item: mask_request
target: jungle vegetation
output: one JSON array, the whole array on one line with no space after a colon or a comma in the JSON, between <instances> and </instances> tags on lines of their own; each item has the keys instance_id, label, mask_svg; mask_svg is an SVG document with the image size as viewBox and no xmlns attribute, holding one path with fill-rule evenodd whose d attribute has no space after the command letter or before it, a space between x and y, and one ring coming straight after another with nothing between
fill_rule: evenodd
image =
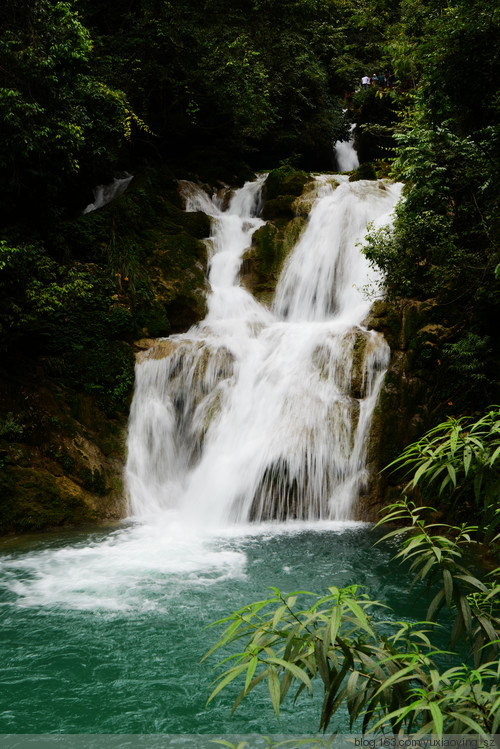
<instances>
[{"instance_id":1,"label":"jungle vegetation","mask_svg":"<svg viewBox=\"0 0 500 749\"><path fill-rule=\"evenodd\" d=\"M415 577L438 586L426 616L431 622L444 610L452 620L450 647L464 646L463 664L444 671L436 666L431 626L398 625L380 633L369 614L378 605L355 587L303 599L279 592L230 616L217 648L245 635L247 644L235 663L217 682L216 693L238 675L246 680L238 701L265 677L275 713L288 691L309 689L314 678L321 680L325 697L319 725L327 730L341 700L346 701L354 726L412 730L497 732L500 713L498 690L498 583L481 579L467 568L463 553L471 546L498 544L499 412L488 405L499 401L500 342L499 161L500 4L493 0L176 0L3 0L0 9L0 316L1 385L9 380L12 393L31 370L40 381L96 396L108 415L127 411L133 381L131 341L145 333L161 336L190 323L197 311L187 271L195 265L205 227L200 216L187 225L176 190L178 178L238 183L257 169L334 170L332 143L348 137L350 121L357 122L357 145L366 174L401 178L407 186L392 229L372 233L365 252L385 272L389 299L431 300L452 334L434 355L446 373L434 430L406 449L394 468L409 470L408 498L389 507L386 521L398 521L403 540L401 558L411 563ZM48 424L28 410L15 412L11 397L0 408L0 437L4 442L45 438ZM104 210L82 216L94 188L126 170L137 175L130 193ZM169 247L165 270L176 279L175 293L163 297L155 286L151 258L164 241ZM361 75L393 70L395 86L360 90ZM439 421L451 409L453 420ZM8 458L0 451L2 471Z\"/></svg>"}]
</instances>

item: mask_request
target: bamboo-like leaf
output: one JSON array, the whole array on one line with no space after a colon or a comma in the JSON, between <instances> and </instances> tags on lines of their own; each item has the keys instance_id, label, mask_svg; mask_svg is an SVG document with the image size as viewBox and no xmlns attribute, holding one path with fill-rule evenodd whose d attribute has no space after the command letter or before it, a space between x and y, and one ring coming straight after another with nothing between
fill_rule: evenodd
<instances>
[{"instance_id":1,"label":"bamboo-like leaf","mask_svg":"<svg viewBox=\"0 0 500 749\"><path fill-rule=\"evenodd\" d=\"M344 603L355 615L362 628L366 630L370 635L374 636L375 634L372 627L369 623L365 613L359 604L355 600L348 598L344 599Z\"/></svg>"},{"instance_id":2,"label":"bamboo-like leaf","mask_svg":"<svg viewBox=\"0 0 500 749\"><path fill-rule=\"evenodd\" d=\"M464 455L463 459L465 476L467 477L470 467L473 453L472 452L471 448L467 445L464 449Z\"/></svg>"},{"instance_id":3,"label":"bamboo-like leaf","mask_svg":"<svg viewBox=\"0 0 500 749\"><path fill-rule=\"evenodd\" d=\"M476 615L475 617L478 622L488 638L488 645L495 643L498 643L499 633L495 629L489 620L487 620L484 616Z\"/></svg>"},{"instance_id":4,"label":"bamboo-like leaf","mask_svg":"<svg viewBox=\"0 0 500 749\"><path fill-rule=\"evenodd\" d=\"M269 662L274 664L279 665L291 672L294 676L304 683L308 689L312 694L312 687L310 679L306 672L295 664L289 662L277 657L269 658Z\"/></svg>"},{"instance_id":5,"label":"bamboo-like leaf","mask_svg":"<svg viewBox=\"0 0 500 749\"><path fill-rule=\"evenodd\" d=\"M441 601L443 599L445 592L442 588L435 596L430 605L426 615L426 619L431 621L435 613L439 611L442 605Z\"/></svg>"},{"instance_id":6,"label":"bamboo-like leaf","mask_svg":"<svg viewBox=\"0 0 500 749\"><path fill-rule=\"evenodd\" d=\"M247 670L245 685L245 692L247 692L249 686L252 680L258 663L258 658L255 654L251 659L248 665Z\"/></svg>"},{"instance_id":7,"label":"bamboo-like leaf","mask_svg":"<svg viewBox=\"0 0 500 749\"><path fill-rule=\"evenodd\" d=\"M350 676L347 683L346 690L346 695L348 706L352 705L354 699L356 695L356 688L359 678L359 671L353 671Z\"/></svg>"},{"instance_id":8,"label":"bamboo-like leaf","mask_svg":"<svg viewBox=\"0 0 500 749\"><path fill-rule=\"evenodd\" d=\"M275 629L279 620L280 620L284 612L288 610L286 605L281 605L276 611L273 617L272 624L273 629Z\"/></svg>"},{"instance_id":9,"label":"bamboo-like leaf","mask_svg":"<svg viewBox=\"0 0 500 749\"><path fill-rule=\"evenodd\" d=\"M249 688L243 688L238 695L232 707L231 712L231 716L233 715L236 709L243 699L256 685L262 681L267 674L267 669L261 671L252 681L248 687Z\"/></svg>"},{"instance_id":10,"label":"bamboo-like leaf","mask_svg":"<svg viewBox=\"0 0 500 749\"><path fill-rule=\"evenodd\" d=\"M459 713L455 712L451 712L450 715L454 717L459 721L472 728L474 732L480 735L484 735L485 731L484 727L482 727L473 719L467 715L463 712Z\"/></svg>"},{"instance_id":11,"label":"bamboo-like leaf","mask_svg":"<svg viewBox=\"0 0 500 749\"><path fill-rule=\"evenodd\" d=\"M246 663L235 667L229 671L224 679L221 680L217 686L213 691L209 697L206 704L208 705L212 700L224 687L245 670L247 667Z\"/></svg>"},{"instance_id":12,"label":"bamboo-like leaf","mask_svg":"<svg viewBox=\"0 0 500 749\"><path fill-rule=\"evenodd\" d=\"M490 468L494 464L500 455L500 444L495 450L490 458L489 462Z\"/></svg>"},{"instance_id":13,"label":"bamboo-like leaf","mask_svg":"<svg viewBox=\"0 0 500 749\"><path fill-rule=\"evenodd\" d=\"M468 635L472 635L472 620L470 606L467 599L464 595L460 595L459 602L460 608L462 612L463 619L465 630Z\"/></svg>"},{"instance_id":14,"label":"bamboo-like leaf","mask_svg":"<svg viewBox=\"0 0 500 749\"><path fill-rule=\"evenodd\" d=\"M283 701L292 683L293 677L290 671L287 671L284 675L281 681L280 694L280 702L284 702Z\"/></svg>"},{"instance_id":15,"label":"bamboo-like leaf","mask_svg":"<svg viewBox=\"0 0 500 749\"><path fill-rule=\"evenodd\" d=\"M494 717L493 723L491 727L491 733L492 735L496 735L500 726L500 711L497 706L496 711L491 711L491 714L496 717Z\"/></svg>"},{"instance_id":16,"label":"bamboo-like leaf","mask_svg":"<svg viewBox=\"0 0 500 749\"><path fill-rule=\"evenodd\" d=\"M450 570L444 567L443 572L443 579L445 596L446 604L449 608L451 606L453 591L453 580Z\"/></svg>"},{"instance_id":17,"label":"bamboo-like leaf","mask_svg":"<svg viewBox=\"0 0 500 749\"><path fill-rule=\"evenodd\" d=\"M278 675L274 666L270 666L268 670L268 684L269 692L274 711L277 718L279 719L280 697L281 688L279 679Z\"/></svg>"},{"instance_id":18,"label":"bamboo-like leaf","mask_svg":"<svg viewBox=\"0 0 500 749\"><path fill-rule=\"evenodd\" d=\"M239 627L244 623L240 618L239 620L234 621L232 625L230 625L222 636L217 642L203 657L200 662L202 662L212 654L216 650L228 643L231 638Z\"/></svg>"},{"instance_id":19,"label":"bamboo-like leaf","mask_svg":"<svg viewBox=\"0 0 500 749\"><path fill-rule=\"evenodd\" d=\"M436 702L430 702L428 705L428 709L430 710L433 720L433 728L432 733L434 733L441 737L443 733L443 715L441 710L439 706Z\"/></svg>"},{"instance_id":20,"label":"bamboo-like leaf","mask_svg":"<svg viewBox=\"0 0 500 749\"><path fill-rule=\"evenodd\" d=\"M451 633L450 638L450 647L453 651L455 649L460 633L464 629L463 624L463 617L462 613L459 608L454 622Z\"/></svg>"},{"instance_id":21,"label":"bamboo-like leaf","mask_svg":"<svg viewBox=\"0 0 500 749\"><path fill-rule=\"evenodd\" d=\"M329 686L330 680L330 669L328 665L328 661L325 655L322 641L318 639L315 643L315 648L316 664L320 674L322 680L325 687Z\"/></svg>"},{"instance_id":22,"label":"bamboo-like leaf","mask_svg":"<svg viewBox=\"0 0 500 749\"><path fill-rule=\"evenodd\" d=\"M384 682L378 689L374 696L376 696L382 692L384 692L390 687L394 684L404 681L409 680L405 678L411 671L410 679L414 677L415 671L415 667L414 663L412 663L397 671L388 678Z\"/></svg>"},{"instance_id":23,"label":"bamboo-like leaf","mask_svg":"<svg viewBox=\"0 0 500 749\"><path fill-rule=\"evenodd\" d=\"M443 492L446 487L450 482L451 479L449 475L446 475L443 480L439 489L439 495L442 495Z\"/></svg>"},{"instance_id":24,"label":"bamboo-like leaf","mask_svg":"<svg viewBox=\"0 0 500 749\"><path fill-rule=\"evenodd\" d=\"M419 467L413 478L411 482L414 488L422 476L429 467L433 465L434 461L430 459L423 464Z\"/></svg>"},{"instance_id":25,"label":"bamboo-like leaf","mask_svg":"<svg viewBox=\"0 0 500 749\"><path fill-rule=\"evenodd\" d=\"M469 574L467 575L455 575L456 578L468 583L473 587L483 592L487 592L488 589L480 580Z\"/></svg>"},{"instance_id":26,"label":"bamboo-like leaf","mask_svg":"<svg viewBox=\"0 0 500 749\"><path fill-rule=\"evenodd\" d=\"M330 646L335 650L335 642L341 625L342 613L341 607L338 605L334 607L323 637L323 645L325 657L326 659Z\"/></svg>"}]
</instances>

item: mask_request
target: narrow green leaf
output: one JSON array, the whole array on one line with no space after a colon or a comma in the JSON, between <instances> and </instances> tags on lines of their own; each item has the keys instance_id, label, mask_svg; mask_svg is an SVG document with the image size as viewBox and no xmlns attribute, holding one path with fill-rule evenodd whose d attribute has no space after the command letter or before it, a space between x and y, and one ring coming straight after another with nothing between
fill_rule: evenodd
<instances>
[{"instance_id":1,"label":"narrow green leaf","mask_svg":"<svg viewBox=\"0 0 500 749\"><path fill-rule=\"evenodd\" d=\"M438 612L442 606L441 602L445 594L444 589L441 589L435 596L430 605L426 615L426 620L432 621L434 614Z\"/></svg>"},{"instance_id":2,"label":"narrow green leaf","mask_svg":"<svg viewBox=\"0 0 500 749\"><path fill-rule=\"evenodd\" d=\"M235 667L231 669L224 679L220 682L211 694L208 699L206 704L208 705L212 700L224 687L245 670L247 667L246 663Z\"/></svg>"},{"instance_id":3,"label":"narrow green leaf","mask_svg":"<svg viewBox=\"0 0 500 749\"><path fill-rule=\"evenodd\" d=\"M453 590L453 581L451 573L447 568L443 568L443 577L446 605L450 608L452 600Z\"/></svg>"},{"instance_id":4,"label":"narrow green leaf","mask_svg":"<svg viewBox=\"0 0 500 749\"><path fill-rule=\"evenodd\" d=\"M467 477L469 471L472 458L472 451L470 447L466 446L464 450L464 455L463 459L465 476Z\"/></svg>"},{"instance_id":5,"label":"narrow green leaf","mask_svg":"<svg viewBox=\"0 0 500 749\"><path fill-rule=\"evenodd\" d=\"M347 683L346 692L347 702L351 703L356 695L356 686L359 679L359 671L353 671L350 676Z\"/></svg>"},{"instance_id":6,"label":"narrow green leaf","mask_svg":"<svg viewBox=\"0 0 500 749\"><path fill-rule=\"evenodd\" d=\"M330 671L327 659L324 652L323 644L321 640L316 640L315 644L315 648L316 664L320 674L322 680L325 687L327 687L330 682Z\"/></svg>"},{"instance_id":7,"label":"narrow green leaf","mask_svg":"<svg viewBox=\"0 0 500 749\"><path fill-rule=\"evenodd\" d=\"M384 683L380 686L375 694L375 696L386 690L394 684L399 682L405 680L404 677L411 672L414 673L414 665L412 662L411 664L397 671L384 681Z\"/></svg>"},{"instance_id":8,"label":"narrow green leaf","mask_svg":"<svg viewBox=\"0 0 500 749\"><path fill-rule=\"evenodd\" d=\"M489 460L489 465L491 468L498 458L500 454L500 444L495 450Z\"/></svg>"},{"instance_id":9,"label":"narrow green leaf","mask_svg":"<svg viewBox=\"0 0 500 749\"><path fill-rule=\"evenodd\" d=\"M411 484L412 482L413 487L415 487L422 476L428 468L432 465L433 465L433 461L434 460L430 459L425 462L425 463L421 465L415 474L413 478Z\"/></svg>"},{"instance_id":10,"label":"narrow green leaf","mask_svg":"<svg viewBox=\"0 0 500 749\"><path fill-rule=\"evenodd\" d=\"M272 624L273 629L275 629L278 622L281 618L283 614L287 609L287 605L281 605L276 611L273 617Z\"/></svg>"},{"instance_id":11,"label":"narrow green leaf","mask_svg":"<svg viewBox=\"0 0 500 749\"><path fill-rule=\"evenodd\" d=\"M274 711L277 718L279 719L280 697L280 692L281 690L279 678L275 669L274 666L270 666L268 670L268 684L269 692Z\"/></svg>"},{"instance_id":12,"label":"narrow green leaf","mask_svg":"<svg viewBox=\"0 0 500 749\"><path fill-rule=\"evenodd\" d=\"M250 684L252 680L258 663L258 658L256 654L254 657L252 657L248 665L247 670L245 685L245 692L247 691Z\"/></svg>"},{"instance_id":13,"label":"narrow green leaf","mask_svg":"<svg viewBox=\"0 0 500 749\"><path fill-rule=\"evenodd\" d=\"M355 615L361 627L367 631L370 634L374 636L374 632L373 629L369 623L365 613L359 604L355 600L348 598L344 599L344 603Z\"/></svg>"},{"instance_id":14,"label":"narrow green leaf","mask_svg":"<svg viewBox=\"0 0 500 749\"><path fill-rule=\"evenodd\" d=\"M471 575L456 575L456 578L468 583L473 587L483 592L487 592L487 587L479 580Z\"/></svg>"},{"instance_id":15,"label":"narrow green leaf","mask_svg":"<svg viewBox=\"0 0 500 749\"><path fill-rule=\"evenodd\" d=\"M484 735L485 731L484 732L484 727L482 727L474 720L469 716L462 712L462 713L451 712L450 714L457 719L457 721L464 723L471 728L480 735Z\"/></svg>"},{"instance_id":16,"label":"narrow green leaf","mask_svg":"<svg viewBox=\"0 0 500 749\"><path fill-rule=\"evenodd\" d=\"M459 602L462 613L464 625L466 631L468 635L472 635L472 620L470 606L467 599L464 595L460 595Z\"/></svg>"},{"instance_id":17,"label":"narrow green leaf","mask_svg":"<svg viewBox=\"0 0 500 749\"><path fill-rule=\"evenodd\" d=\"M246 695L259 683L260 683L267 674L267 670L262 670L252 681L248 687L249 688L243 688L238 695L232 707L231 712L231 718L234 713L236 709Z\"/></svg>"},{"instance_id":18,"label":"narrow green leaf","mask_svg":"<svg viewBox=\"0 0 500 749\"><path fill-rule=\"evenodd\" d=\"M334 607L323 637L323 645L325 657L326 659L330 645L335 651L335 643L340 626L341 623L342 613L341 607L337 605Z\"/></svg>"},{"instance_id":19,"label":"narrow green leaf","mask_svg":"<svg viewBox=\"0 0 500 749\"><path fill-rule=\"evenodd\" d=\"M439 706L436 702L429 702L428 707L432 716L434 725L433 728L432 733L434 733L441 737L443 733L443 715Z\"/></svg>"},{"instance_id":20,"label":"narrow green leaf","mask_svg":"<svg viewBox=\"0 0 500 749\"><path fill-rule=\"evenodd\" d=\"M279 658L274 657L269 659L269 662L274 664L279 665L288 670L297 678L304 683L310 692L312 693L312 687L311 682L309 677L303 669L294 664Z\"/></svg>"}]
</instances>

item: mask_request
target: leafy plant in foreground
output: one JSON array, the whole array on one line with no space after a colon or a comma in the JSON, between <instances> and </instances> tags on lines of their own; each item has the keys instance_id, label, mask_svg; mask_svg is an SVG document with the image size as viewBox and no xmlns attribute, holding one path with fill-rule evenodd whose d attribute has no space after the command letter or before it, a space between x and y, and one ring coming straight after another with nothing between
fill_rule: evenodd
<instances>
[{"instance_id":1,"label":"leafy plant in foreground","mask_svg":"<svg viewBox=\"0 0 500 749\"><path fill-rule=\"evenodd\" d=\"M291 691L296 700L305 688L312 693L314 678L320 677L324 696L318 729L326 731L341 705L346 704L351 726L365 731L382 730L428 733L495 733L500 723L500 660L485 660L497 656L500 621L497 601L500 585L486 586L462 565L463 548L471 539L472 529L460 529L457 540L432 532L414 506L404 500L392 507L387 520L405 519L410 525L389 534L418 530L417 535L408 535L398 557L410 560L417 580L432 574L441 576L443 586L431 603L428 616L433 617L445 605L454 617L452 639L455 644L459 638L474 651L475 667L469 667L466 663L441 671L435 659L444 652L432 646L432 622L409 623L381 619L381 602L373 601L355 585L342 589L332 586L325 597L301 590L285 596L274 587L272 597L248 605L215 624L227 624L218 641L205 657L217 650L244 641L244 649L226 658L222 663L233 663L216 680L209 702L236 677L244 678L244 684L233 705L233 711L257 684L266 679L276 718L287 694ZM441 530L454 530L442 525Z\"/></svg>"},{"instance_id":2,"label":"leafy plant in foreground","mask_svg":"<svg viewBox=\"0 0 500 749\"><path fill-rule=\"evenodd\" d=\"M433 507L419 507L406 497L390 506L380 524L397 523L401 525L383 537L399 536L403 543L396 557L407 564L414 578L410 590L417 583L425 582L431 595L426 621L413 624L381 619L381 602L372 600L355 585L342 589L332 586L324 597L303 590L285 596L274 587L272 597L246 606L215 624L226 624L225 630L209 653L244 642L244 648L222 661L231 664L215 681L209 702L235 678L244 678L244 684L234 703L233 712L254 687L266 678L275 715L279 717L280 705L291 690L296 700L304 689L312 692L315 677L322 681L323 697L319 726L325 732L340 706L346 704L351 726L371 731L496 734L500 725L500 617L498 569L491 573L485 583L466 566L465 555L486 538L491 546L500 537L494 533L499 521L497 464L500 456L500 408L492 407L480 420L454 419L437 426L390 464L413 474L406 489L421 486L438 494L473 496L481 519L480 526L464 524L454 526L427 520L438 513ZM443 652L433 645L434 622L442 610L447 611L450 622L450 655L461 644L464 662L442 670L437 663Z\"/></svg>"},{"instance_id":3,"label":"leafy plant in foreground","mask_svg":"<svg viewBox=\"0 0 500 749\"><path fill-rule=\"evenodd\" d=\"M444 501L455 506L460 499L467 509L471 509L479 518L481 530L486 541L491 543L500 520L498 497L500 493L500 406L492 406L482 417L475 421L467 417L451 418L430 430L418 441L409 445L398 458L386 468L402 469L405 475L411 474L411 478L405 488L406 492L419 488L424 495L438 495Z\"/></svg>"}]
</instances>

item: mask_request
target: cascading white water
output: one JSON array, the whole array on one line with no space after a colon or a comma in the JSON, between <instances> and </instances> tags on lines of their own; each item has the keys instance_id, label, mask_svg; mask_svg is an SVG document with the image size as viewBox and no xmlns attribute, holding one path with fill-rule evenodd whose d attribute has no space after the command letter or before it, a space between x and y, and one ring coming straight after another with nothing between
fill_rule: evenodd
<instances>
[{"instance_id":1,"label":"cascading white water","mask_svg":"<svg viewBox=\"0 0 500 749\"><path fill-rule=\"evenodd\" d=\"M255 230L265 222L257 217L263 177L235 192L225 211L221 201L188 182L183 185L188 210L202 210L212 217L212 236L208 243L210 292L206 319L186 333L161 340L141 357L136 369L136 385L130 420L126 476L132 516L145 518L176 508L189 525L224 527L226 523L272 519L347 519L366 477L366 440L372 412L390 353L383 336L361 326L370 306L362 287L377 280L358 246L370 221L376 225L386 223L400 194L400 187L383 181L349 183L346 177L317 177L317 198L303 234L284 267L271 311L263 306L238 282L239 264Z\"/></svg>"},{"instance_id":2,"label":"cascading white water","mask_svg":"<svg viewBox=\"0 0 500 749\"><path fill-rule=\"evenodd\" d=\"M337 167L340 172L346 172L355 169L359 166L359 161L357 153L354 147L354 136L355 124L350 126L351 137L349 141L337 141L335 145L335 155L337 163Z\"/></svg>"},{"instance_id":3,"label":"cascading white water","mask_svg":"<svg viewBox=\"0 0 500 749\"><path fill-rule=\"evenodd\" d=\"M106 185L99 185L95 187L93 191L94 195L94 201L86 206L82 214L86 214L99 209L106 205L116 198L123 194L127 189L130 183L134 179L133 175L126 173L124 178L114 178L113 182Z\"/></svg>"}]
</instances>

